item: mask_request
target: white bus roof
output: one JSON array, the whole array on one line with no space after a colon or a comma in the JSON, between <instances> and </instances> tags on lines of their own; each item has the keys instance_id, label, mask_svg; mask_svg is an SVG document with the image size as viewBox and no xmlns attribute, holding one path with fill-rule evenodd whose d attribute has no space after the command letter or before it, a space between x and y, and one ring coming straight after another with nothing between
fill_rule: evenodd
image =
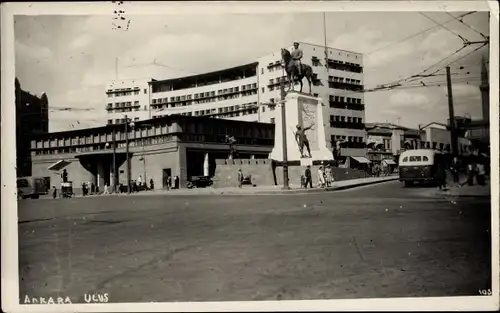
<instances>
[{"instance_id":1,"label":"white bus roof","mask_svg":"<svg viewBox=\"0 0 500 313\"><path fill-rule=\"evenodd\" d=\"M426 155L441 154L441 152L437 150L429 149L414 149L410 150L407 150L401 153L401 156L408 156L421 155L419 156Z\"/></svg>"}]
</instances>

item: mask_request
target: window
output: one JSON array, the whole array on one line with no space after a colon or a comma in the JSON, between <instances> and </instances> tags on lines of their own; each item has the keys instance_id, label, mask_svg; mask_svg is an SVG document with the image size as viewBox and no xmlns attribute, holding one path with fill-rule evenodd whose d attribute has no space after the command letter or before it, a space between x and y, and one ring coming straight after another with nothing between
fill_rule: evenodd
<instances>
[{"instance_id":1,"label":"window","mask_svg":"<svg viewBox=\"0 0 500 313\"><path fill-rule=\"evenodd\" d=\"M113 124L113 120L112 119L108 119L107 124L110 125L108 124Z\"/></svg>"},{"instance_id":2,"label":"window","mask_svg":"<svg viewBox=\"0 0 500 313\"><path fill-rule=\"evenodd\" d=\"M262 87L261 90L262 93L265 93L265 87Z\"/></svg>"},{"instance_id":3,"label":"window","mask_svg":"<svg viewBox=\"0 0 500 313\"><path fill-rule=\"evenodd\" d=\"M144 92L144 94L147 94L147 89L145 87Z\"/></svg>"},{"instance_id":4,"label":"window","mask_svg":"<svg viewBox=\"0 0 500 313\"><path fill-rule=\"evenodd\" d=\"M135 117L134 120L134 121L138 121L139 119L139 117Z\"/></svg>"},{"instance_id":5,"label":"window","mask_svg":"<svg viewBox=\"0 0 500 313\"><path fill-rule=\"evenodd\" d=\"M410 162L420 162L422 158L420 157L422 156L410 156L409 159Z\"/></svg>"},{"instance_id":6,"label":"window","mask_svg":"<svg viewBox=\"0 0 500 313\"><path fill-rule=\"evenodd\" d=\"M408 161L408 157L404 157L402 161L403 162L407 162Z\"/></svg>"},{"instance_id":7,"label":"window","mask_svg":"<svg viewBox=\"0 0 500 313\"><path fill-rule=\"evenodd\" d=\"M429 161L427 157L425 156L423 156L423 161Z\"/></svg>"},{"instance_id":8,"label":"window","mask_svg":"<svg viewBox=\"0 0 500 313\"><path fill-rule=\"evenodd\" d=\"M264 68L261 68L261 74L264 74Z\"/></svg>"},{"instance_id":9,"label":"window","mask_svg":"<svg viewBox=\"0 0 500 313\"><path fill-rule=\"evenodd\" d=\"M271 118L270 121L270 123L275 124L275 118Z\"/></svg>"}]
</instances>

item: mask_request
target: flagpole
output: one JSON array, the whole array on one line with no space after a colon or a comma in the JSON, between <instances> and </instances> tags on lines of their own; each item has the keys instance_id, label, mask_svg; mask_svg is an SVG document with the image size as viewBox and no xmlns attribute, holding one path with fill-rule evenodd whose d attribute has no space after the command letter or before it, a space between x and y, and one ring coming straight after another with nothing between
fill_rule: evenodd
<instances>
[{"instance_id":1,"label":"flagpole","mask_svg":"<svg viewBox=\"0 0 500 313\"><path fill-rule=\"evenodd\" d=\"M326 23L326 12L323 12L323 25L324 39L325 57L325 65L327 73L327 74L329 73L328 60L328 51L327 40Z\"/></svg>"}]
</instances>

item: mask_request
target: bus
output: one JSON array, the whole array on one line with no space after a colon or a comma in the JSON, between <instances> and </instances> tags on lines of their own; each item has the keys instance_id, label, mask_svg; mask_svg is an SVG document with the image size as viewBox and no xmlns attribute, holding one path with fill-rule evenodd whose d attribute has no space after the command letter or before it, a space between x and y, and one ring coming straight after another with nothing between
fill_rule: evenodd
<instances>
[{"instance_id":1,"label":"bus","mask_svg":"<svg viewBox=\"0 0 500 313\"><path fill-rule=\"evenodd\" d=\"M416 183L436 183L438 180L438 168L441 166L445 166L445 156L440 151L429 149L416 149L414 150L407 150L401 153L399 160L399 181L404 182L405 186L410 186Z\"/></svg>"},{"instance_id":2,"label":"bus","mask_svg":"<svg viewBox=\"0 0 500 313\"><path fill-rule=\"evenodd\" d=\"M47 178L37 177L21 177L17 179L17 188L18 198L21 199L31 198L32 199L38 199L40 195L44 195L48 193L50 186L47 182Z\"/></svg>"}]
</instances>

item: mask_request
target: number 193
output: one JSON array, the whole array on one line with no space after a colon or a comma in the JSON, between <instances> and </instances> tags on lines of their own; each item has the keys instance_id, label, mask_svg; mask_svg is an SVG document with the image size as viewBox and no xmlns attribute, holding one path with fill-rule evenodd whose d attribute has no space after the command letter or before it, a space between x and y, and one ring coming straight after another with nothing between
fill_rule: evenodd
<instances>
[{"instance_id":1,"label":"number 193","mask_svg":"<svg viewBox=\"0 0 500 313\"><path fill-rule=\"evenodd\" d=\"M479 292L480 295L484 295L491 296L492 294L492 293L491 289L480 289Z\"/></svg>"}]
</instances>

